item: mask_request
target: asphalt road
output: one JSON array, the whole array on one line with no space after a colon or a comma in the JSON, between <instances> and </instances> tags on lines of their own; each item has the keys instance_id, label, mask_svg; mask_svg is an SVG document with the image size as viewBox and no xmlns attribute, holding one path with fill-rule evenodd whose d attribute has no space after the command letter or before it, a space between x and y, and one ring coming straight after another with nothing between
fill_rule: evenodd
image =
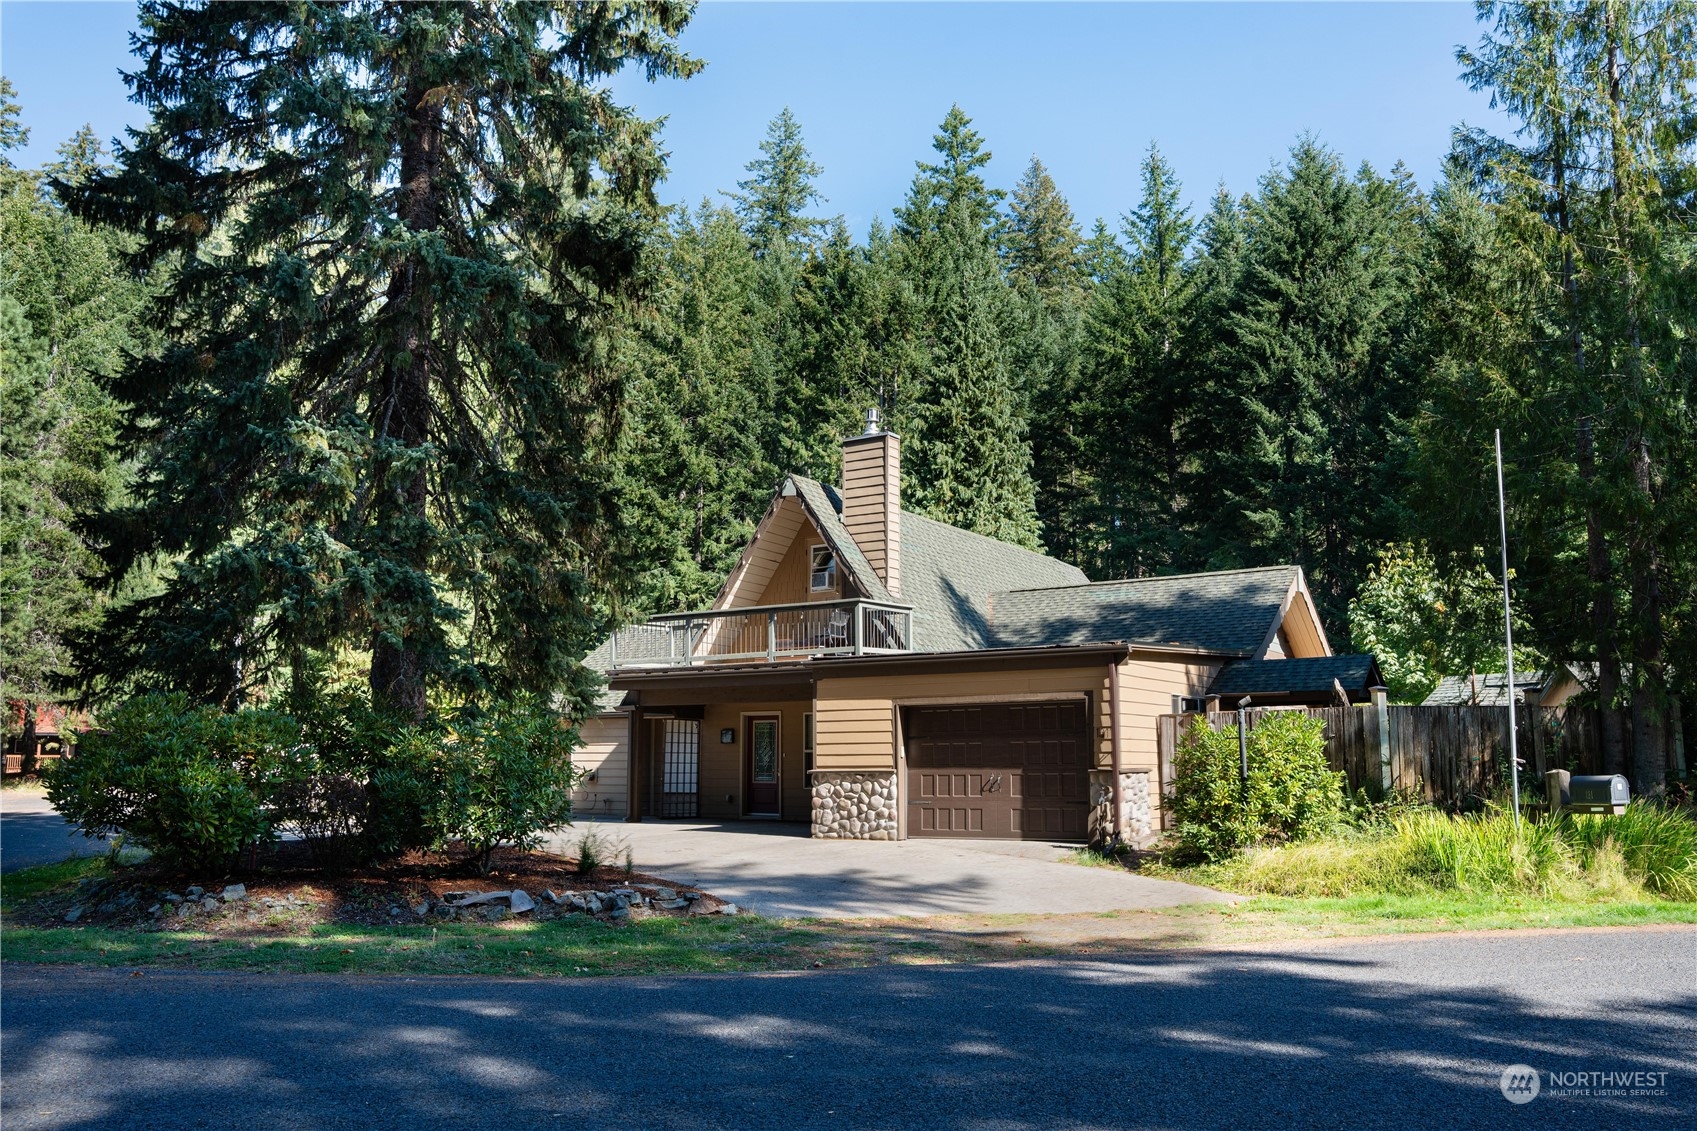
<instances>
[{"instance_id":1,"label":"asphalt road","mask_svg":"<svg viewBox=\"0 0 1697 1131\"><path fill-rule=\"evenodd\" d=\"M532 981L254 976L3 967L1 1116L7 1129L235 1128L252 1131L352 1128L864 1128L1017 1131L1057 1128L1659 1128L1697 1125L1697 930L1659 930L1446 936L1230 952L1166 952L1113 959L827 971L786 975ZM1543 1072L1666 1072L1663 1096L1542 1096L1516 1107L1498 1089L1503 1068L1522 1061Z\"/></svg>"},{"instance_id":2,"label":"asphalt road","mask_svg":"<svg viewBox=\"0 0 1697 1131\"><path fill-rule=\"evenodd\" d=\"M20 868L61 861L71 856L97 855L108 851L105 840L83 836L78 828L62 819L53 809L42 792L34 787L0 789L0 871L14 871Z\"/></svg>"}]
</instances>

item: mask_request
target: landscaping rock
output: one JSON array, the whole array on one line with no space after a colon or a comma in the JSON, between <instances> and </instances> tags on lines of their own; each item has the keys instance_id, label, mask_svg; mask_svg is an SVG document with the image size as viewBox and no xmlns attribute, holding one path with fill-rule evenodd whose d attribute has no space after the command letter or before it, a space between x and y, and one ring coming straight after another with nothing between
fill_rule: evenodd
<instances>
[{"instance_id":1,"label":"landscaping rock","mask_svg":"<svg viewBox=\"0 0 1697 1131\"><path fill-rule=\"evenodd\" d=\"M247 892L245 884L239 884L226 885L223 890L222 899L226 902L236 902L246 898Z\"/></svg>"},{"instance_id":2,"label":"landscaping rock","mask_svg":"<svg viewBox=\"0 0 1697 1131\"><path fill-rule=\"evenodd\" d=\"M162 897L165 902L176 904L181 904L184 900L184 896L171 892L166 892Z\"/></svg>"},{"instance_id":3,"label":"landscaping rock","mask_svg":"<svg viewBox=\"0 0 1697 1131\"><path fill-rule=\"evenodd\" d=\"M180 918L185 918L190 916L199 905L192 902L185 901L178 904L177 913Z\"/></svg>"},{"instance_id":4,"label":"landscaping rock","mask_svg":"<svg viewBox=\"0 0 1697 1131\"><path fill-rule=\"evenodd\" d=\"M690 906L689 901L681 899L671 899L667 900L657 900L654 906L666 910L678 910Z\"/></svg>"},{"instance_id":5,"label":"landscaping rock","mask_svg":"<svg viewBox=\"0 0 1697 1131\"><path fill-rule=\"evenodd\" d=\"M706 903L699 901L689 902L688 909L688 914L692 916L713 914L713 910Z\"/></svg>"},{"instance_id":6,"label":"landscaping rock","mask_svg":"<svg viewBox=\"0 0 1697 1131\"><path fill-rule=\"evenodd\" d=\"M491 892L449 893L448 899L458 907L467 907L507 900L514 894L509 891L489 891Z\"/></svg>"},{"instance_id":7,"label":"landscaping rock","mask_svg":"<svg viewBox=\"0 0 1697 1131\"><path fill-rule=\"evenodd\" d=\"M429 901L425 901L420 903L413 905L411 909L414 915L419 917L423 917L427 915L431 907Z\"/></svg>"},{"instance_id":8,"label":"landscaping rock","mask_svg":"<svg viewBox=\"0 0 1697 1131\"><path fill-rule=\"evenodd\" d=\"M568 892L564 898L565 903L577 911L583 911L587 909L587 901L584 896L574 892Z\"/></svg>"},{"instance_id":9,"label":"landscaping rock","mask_svg":"<svg viewBox=\"0 0 1697 1131\"><path fill-rule=\"evenodd\" d=\"M79 905L71 908L64 917L64 921L68 923L74 923L78 921L84 912L84 908Z\"/></svg>"},{"instance_id":10,"label":"landscaping rock","mask_svg":"<svg viewBox=\"0 0 1697 1131\"><path fill-rule=\"evenodd\" d=\"M190 900L199 900L204 893L204 888L197 886L192 886L186 889L186 897Z\"/></svg>"},{"instance_id":11,"label":"landscaping rock","mask_svg":"<svg viewBox=\"0 0 1697 1131\"><path fill-rule=\"evenodd\" d=\"M702 897L702 893L698 892L684 892L682 898L692 902L699 901Z\"/></svg>"},{"instance_id":12,"label":"landscaping rock","mask_svg":"<svg viewBox=\"0 0 1697 1131\"><path fill-rule=\"evenodd\" d=\"M629 917L631 913L628 906L618 906L616 905L610 913L610 919L615 920L621 920Z\"/></svg>"},{"instance_id":13,"label":"landscaping rock","mask_svg":"<svg viewBox=\"0 0 1697 1131\"><path fill-rule=\"evenodd\" d=\"M490 903L483 908L482 915L487 921L498 921L508 916L508 908L498 903Z\"/></svg>"},{"instance_id":14,"label":"landscaping rock","mask_svg":"<svg viewBox=\"0 0 1697 1131\"><path fill-rule=\"evenodd\" d=\"M653 899L660 901L668 901L678 899L678 894L675 890L665 887L657 887L653 893Z\"/></svg>"},{"instance_id":15,"label":"landscaping rock","mask_svg":"<svg viewBox=\"0 0 1697 1131\"><path fill-rule=\"evenodd\" d=\"M158 915L162 911L163 905L159 903L155 903L147 909L148 914Z\"/></svg>"},{"instance_id":16,"label":"landscaping rock","mask_svg":"<svg viewBox=\"0 0 1697 1131\"><path fill-rule=\"evenodd\" d=\"M215 911L219 908L220 904L217 898L207 894L201 902L202 908L207 911Z\"/></svg>"},{"instance_id":17,"label":"landscaping rock","mask_svg":"<svg viewBox=\"0 0 1697 1131\"><path fill-rule=\"evenodd\" d=\"M738 906L731 903L726 903L717 910L717 914L726 915L735 915L739 914L740 910Z\"/></svg>"},{"instance_id":18,"label":"landscaping rock","mask_svg":"<svg viewBox=\"0 0 1697 1131\"><path fill-rule=\"evenodd\" d=\"M550 903L555 904L559 904L562 902L560 897L551 889L545 889L542 894L544 899Z\"/></svg>"},{"instance_id":19,"label":"landscaping rock","mask_svg":"<svg viewBox=\"0 0 1697 1131\"><path fill-rule=\"evenodd\" d=\"M515 890L510 893L509 905L512 912L516 914L527 912L534 909L536 905L531 896L525 890Z\"/></svg>"}]
</instances>

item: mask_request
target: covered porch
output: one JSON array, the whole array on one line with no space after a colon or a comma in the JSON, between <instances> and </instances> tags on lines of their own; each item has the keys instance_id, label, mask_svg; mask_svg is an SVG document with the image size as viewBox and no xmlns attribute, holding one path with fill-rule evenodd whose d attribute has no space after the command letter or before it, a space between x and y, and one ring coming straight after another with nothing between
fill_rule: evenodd
<instances>
[{"instance_id":1,"label":"covered porch","mask_svg":"<svg viewBox=\"0 0 1697 1131\"><path fill-rule=\"evenodd\" d=\"M814 683L804 664L721 667L646 679L623 672L619 684L629 690L630 766L625 820L635 822L653 818L714 821L809 822L811 815L810 775L813 768Z\"/></svg>"}]
</instances>

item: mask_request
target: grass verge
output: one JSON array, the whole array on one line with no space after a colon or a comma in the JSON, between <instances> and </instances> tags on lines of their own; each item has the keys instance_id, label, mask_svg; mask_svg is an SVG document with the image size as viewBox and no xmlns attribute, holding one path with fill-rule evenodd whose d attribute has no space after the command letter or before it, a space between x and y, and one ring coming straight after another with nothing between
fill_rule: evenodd
<instances>
[{"instance_id":1,"label":"grass verge","mask_svg":"<svg viewBox=\"0 0 1697 1131\"><path fill-rule=\"evenodd\" d=\"M748 916L649 919L615 927L580 916L548 921L379 927L327 922L282 933L260 929L245 935L67 926L23 926L0 920L0 951L8 963L68 964L139 969L185 969L309 973L586 977L599 975L733 972L1086 956L1153 948L1226 947L1328 937L1539 927L1609 927L1697 923L1697 905L1649 898L1583 903L1502 894L1380 893L1331 898L1255 897L1238 904L1072 915L941 916L923 919L781 921ZM65 888L106 868L99 858L23 870L0 878L0 901L5 907Z\"/></svg>"}]
</instances>

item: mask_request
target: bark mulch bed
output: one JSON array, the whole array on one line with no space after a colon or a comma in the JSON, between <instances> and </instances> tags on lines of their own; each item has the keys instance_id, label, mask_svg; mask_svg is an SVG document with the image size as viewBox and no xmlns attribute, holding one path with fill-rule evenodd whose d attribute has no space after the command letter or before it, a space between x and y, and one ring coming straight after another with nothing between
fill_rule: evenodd
<instances>
[{"instance_id":1,"label":"bark mulch bed","mask_svg":"<svg viewBox=\"0 0 1697 1131\"><path fill-rule=\"evenodd\" d=\"M8 911L10 921L36 926L86 925L147 931L187 930L234 935L288 934L318 924L389 926L426 923L546 920L569 915L590 916L616 925L648 917L738 913L736 907L710 894L618 866L601 865L581 875L573 859L546 853L504 849L496 851L489 874L479 875L462 858L418 851L384 863L330 873L316 868L304 842L282 842L261 853L253 865L223 874L190 874L149 862L118 866L111 875L84 879L71 888L46 893ZM467 907L451 906L467 892L525 891L536 907L518 914L504 900Z\"/></svg>"}]
</instances>

